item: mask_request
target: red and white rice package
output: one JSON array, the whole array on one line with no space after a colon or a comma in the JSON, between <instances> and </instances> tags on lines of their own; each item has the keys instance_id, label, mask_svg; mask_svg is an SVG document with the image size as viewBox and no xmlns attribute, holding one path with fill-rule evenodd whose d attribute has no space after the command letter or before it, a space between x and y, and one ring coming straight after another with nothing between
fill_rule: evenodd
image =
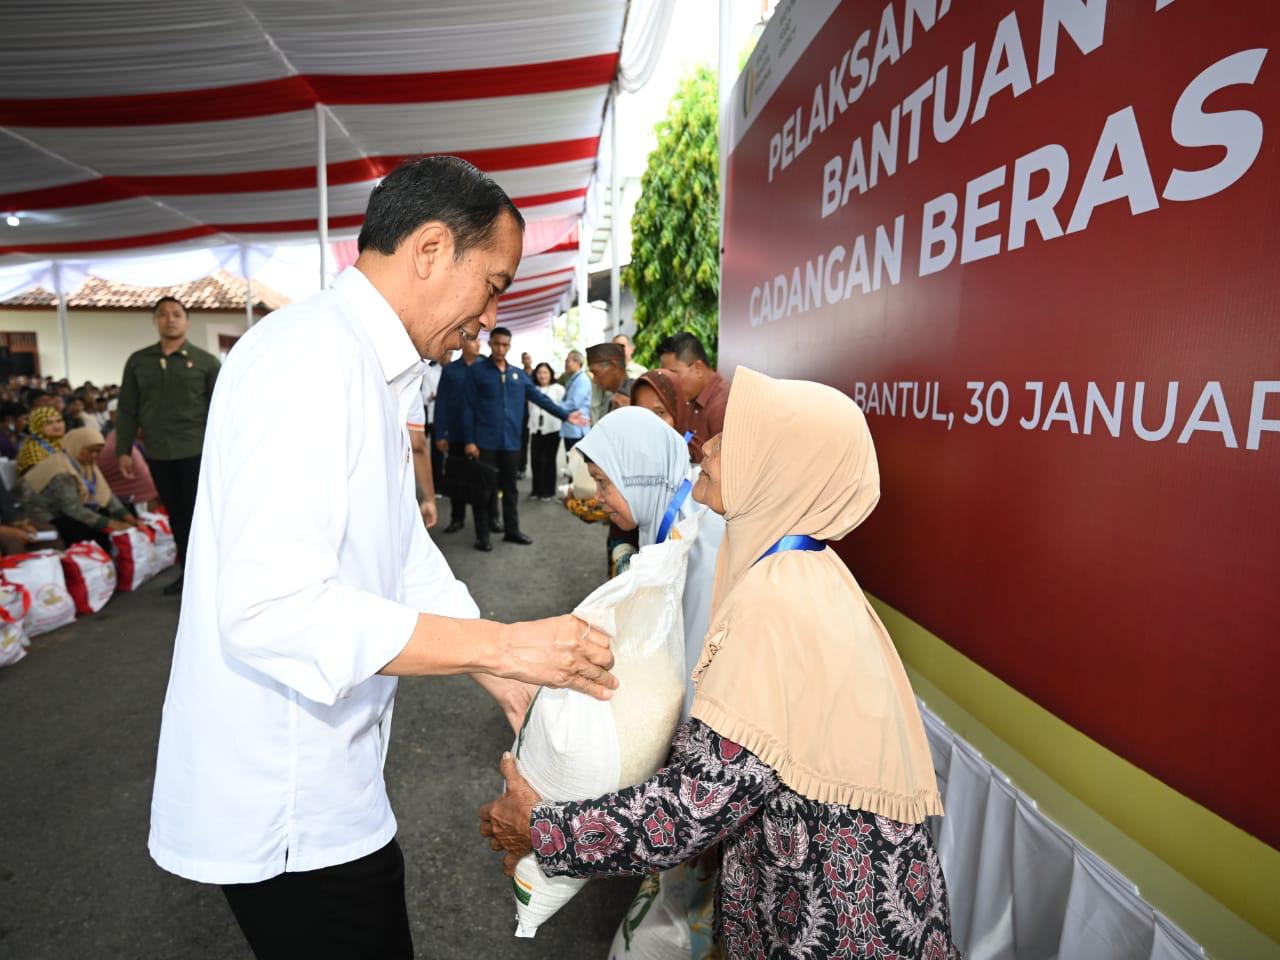
<instances>
[{"instance_id":1,"label":"red and white rice package","mask_svg":"<svg viewBox=\"0 0 1280 960\"><path fill-rule=\"evenodd\" d=\"M157 534L152 528L145 527L133 527L110 534L117 578L117 589L123 592L133 592L154 577L160 570L156 556L155 541Z\"/></svg>"},{"instance_id":2,"label":"red and white rice package","mask_svg":"<svg viewBox=\"0 0 1280 960\"><path fill-rule=\"evenodd\" d=\"M95 613L102 609L115 593L117 580L115 566L111 557L101 546L92 542L82 542L73 545L63 553L61 561L68 591L73 599L78 614L87 615Z\"/></svg>"},{"instance_id":3,"label":"red and white rice package","mask_svg":"<svg viewBox=\"0 0 1280 960\"><path fill-rule=\"evenodd\" d=\"M20 584L6 581L0 576L0 667L16 664L25 657L29 639L24 628L24 621L31 604L31 596L28 590Z\"/></svg>"},{"instance_id":4,"label":"red and white rice package","mask_svg":"<svg viewBox=\"0 0 1280 960\"><path fill-rule=\"evenodd\" d=\"M155 569L153 576L177 563L177 549L169 518L166 514L142 512L138 516L155 535L153 540Z\"/></svg>"},{"instance_id":5,"label":"red and white rice package","mask_svg":"<svg viewBox=\"0 0 1280 960\"><path fill-rule=\"evenodd\" d=\"M23 585L30 593L30 607L24 618L24 628L29 637L34 637L74 622L76 610L74 602L67 589L59 553L52 549L0 558L0 568L6 581Z\"/></svg>"}]
</instances>

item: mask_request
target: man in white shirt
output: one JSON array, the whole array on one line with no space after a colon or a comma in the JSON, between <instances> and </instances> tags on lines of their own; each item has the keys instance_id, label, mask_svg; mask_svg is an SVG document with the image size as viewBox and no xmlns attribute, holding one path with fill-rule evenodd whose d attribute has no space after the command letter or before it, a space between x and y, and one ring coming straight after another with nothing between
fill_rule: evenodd
<instances>
[{"instance_id":1,"label":"man in white shirt","mask_svg":"<svg viewBox=\"0 0 1280 960\"><path fill-rule=\"evenodd\" d=\"M437 491L441 489L443 477L443 456L435 446L435 404L442 372L444 365L452 361L453 351L449 350L440 361L431 360L424 373L421 390L426 416L426 437L429 449L429 458L432 474L432 482L433 490Z\"/></svg>"},{"instance_id":2,"label":"man in white shirt","mask_svg":"<svg viewBox=\"0 0 1280 960\"><path fill-rule=\"evenodd\" d=\"M605 698L614 685L607 640L571 616L507 625L477 619L477 607L427 535L416 502L406 419L428 357L439 358L495 324L498 296L512 281L521 256L523 220L501 188L463 160L436 156L403 164L373 190L359 240L360 258L325 292L276 312L242 337L223 370L211 404L173 665L164 707L153 798L149 849L160 867L192 880L220 884L256 957L413 957L404 897L403 861L382 776L397 676L470 673L498 700L515 725L536 684L567 686ZM305 421L279 415L304 394L317 399Z\"/></svg>"},{"instance_id":3,"label":"man in white shirt","mask_svg":"<svg viewBox=\"0 0 1280 960\"><path fill-rule=\"evenodd\" d=\"M427 432L428 427L426 406L422 391L412 394L406 420L406 426L410 440L411 457L416 484L420 512L426 529L432 529L437 522L438 514L435 502L435 490Z\"/></svg>"}]
</instances>

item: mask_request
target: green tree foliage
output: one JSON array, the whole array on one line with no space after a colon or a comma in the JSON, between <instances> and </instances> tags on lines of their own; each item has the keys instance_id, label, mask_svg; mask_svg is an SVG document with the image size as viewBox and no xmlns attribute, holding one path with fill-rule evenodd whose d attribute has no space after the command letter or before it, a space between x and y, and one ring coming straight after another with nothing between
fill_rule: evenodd
<instances>
[{"instance_id":1,"label":"green tree foliage","mask_svg":"<svg viewBox=\"0 0 1280 960\"><path fill-rule=\"evenodd\" d=\"M718 185L719 168L717 75L713 69L702 65L682 80L671 102L666 119L657 125L658 142L648 161L632 223L632 255L622 280L636 296L636 355L641 363L657 364L656 344L671 334L686 330L700 336L714 364L718 346L719 243Z\"/></svg>"}]
</instances>

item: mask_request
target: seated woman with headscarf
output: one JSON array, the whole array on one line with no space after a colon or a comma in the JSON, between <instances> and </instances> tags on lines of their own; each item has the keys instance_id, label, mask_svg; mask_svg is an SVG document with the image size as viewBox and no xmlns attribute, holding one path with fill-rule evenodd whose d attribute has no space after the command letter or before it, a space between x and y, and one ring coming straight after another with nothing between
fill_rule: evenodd
<instances>
[{"instance_id":1,"label":"seated woman with headscarf","mask_svg":"<svg viewBox=\"0 0 1280 960\"><path fill-rule=\"evenodd\" d=\"M19 476L23 476L38 464L47 458L58 455L62 449L62 441L66 431L65 423L60 412L52 406L41 406L31 410L28 419L28 434L19 450L17 462L17 471Z\"/></svg>"},{"instance_id":2,"label":"seated woman with headscarf","mask_svg":"<svg viewBox=\"0 0 1280 960\"><path fill-rule=\"evenodd\" d=\"M694 497L725 517L708 636L697 668L692 718L678 729L670 764L642 784L585 802L544 803L519 775L509 754L501 762L508 792L481 810L481 832L506 853L505 871L532 850L546 875L588 877L652 873L682 863L718 841L723 849L716 913L716 937L730 958L765 958L770 956L944 958L955 956L944 880L925 818L943 813L927 742L909 682L887 632L845 565L828 545L858 527L879 500L879 475L871 437L862 413L848 397L830 388L802 381L779 381L740 367L731 387L723 435L709 440Z\"/></svg>"},{"instance_id":3,"label":"seated woman with headscarf","mask_svg":"<svg viewBox=\"0 0 1280 960\"><path fill-rule=\"evenodd\" d=\"M36 522L52 523L66 544L92 540L109 550L110 544L109 534L140 523L115 496L96 461L105 443L100 432L90 426L67 433L58 452L43 459L23 476L19 484L19 494L26 517Z\"/></svg>"}]
</instances>

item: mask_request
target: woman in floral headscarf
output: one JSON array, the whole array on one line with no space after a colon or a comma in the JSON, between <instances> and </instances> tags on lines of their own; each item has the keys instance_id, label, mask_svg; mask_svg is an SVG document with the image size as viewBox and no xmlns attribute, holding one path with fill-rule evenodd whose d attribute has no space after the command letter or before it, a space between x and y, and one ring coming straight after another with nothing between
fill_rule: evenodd
<instances>
[{"instance_id":1,"label":"woman in floral headscarf","mask_svg":"<svg viewBox=\"0 0 1280 960\"><path fill-rule=\"evenodd\" d=\"M60 453L62 446L62 439L66 432L65 422L60 412L55 407L43 406L32 410L28 418L29 435L19 451L17 469L20 476L24 475L34 466L50 456Z\"/></svg>"},{"instance_id":2,"label":"woman in floral headscarf","mask_svg":"<svg viewBox=\"0 0 1280 960\"><path fill-rule=\"evenodd\" d=\"M828 545L859 526L879 500L879 475L872 439L860 409L838 390L802 381L778 381L740 367L732 382L723 434L708 441L695 497L727 520L717 566L710 627L698 667L691 719L677 731L670 763L644 783L584 802L544 803L519 775L509 754L501 762L508 792L481 810L481 833L506 854L505 871L531 850L545 875L579 877L648 874L683 863L719 841L723 851L716 910L715 934L728 957L758 960L781 955L872 960L946 960L956 956L942 871L925 819L943 813L928 746L909 682L887 632L844 563Z\"/></svg>"}]
</instances>

